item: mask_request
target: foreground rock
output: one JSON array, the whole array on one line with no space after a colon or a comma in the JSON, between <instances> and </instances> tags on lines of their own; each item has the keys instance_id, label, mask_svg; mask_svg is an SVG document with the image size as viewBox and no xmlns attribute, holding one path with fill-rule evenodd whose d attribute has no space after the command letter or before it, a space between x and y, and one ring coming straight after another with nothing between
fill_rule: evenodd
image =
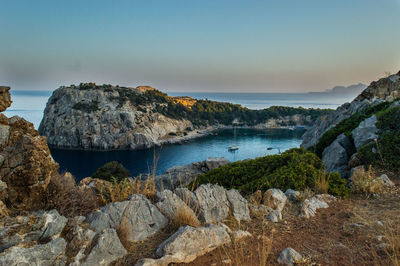
<instances>
[{"instance_id":1,"label":"foreground rock","mask_svg":"<svg viewBox=\"0 0 400 266\"><path fill-rule=\"evenodd\" d=\"M339 172L342 177L347 177L348 173L348 161L350 158L352 152L354 152L354 149L350 140L345 134L341 134L335 141L324 150L322 155L322 159L325 164L327 168L327 171L332 172Z\"/></svg>"},{"instance_id":2,"label":"foreground rock","mask_svg":"<svg viewBox=\"0 0 400 266\"><path fill-rule=\"evenodd\" d=\"M88 220L91 229L100 232L105 229L110 228L123 231L126 241L133 242L141 241L154 234L166 226L168 221L152 203L142 195L133 195L130 200L122 202L111 203L105 206L98 211L89 215Z\"/></svg>"},{"instance_id":3,"label":"foreground rock","mask_svg":"<svg viewBox=\"0 0 400 266\"><path fill-rule=\"evenodd\" d=\"M0 112L2 112L6 110L10 105L11 107L12 100L11 102L11 97L9 92L10 88L9 87L1 86L0 87Z\"/></svg>"},{"instance_id":4,"label":"foreground rock","mask_svg":"<svg viewBox=\"0 0 400 266\"><path fill-rule=\"evenodd\" d=\"M198 257L210 252L220 246L231 243L231 238L224 228L225 227L214 225L210 225L207 227L196 228L188 226L182 227L174 234L160 245L157 250L156 254L162 258L158 259L145 259L135 265L167 265L171 263L188 263L195 260Z\"/></svg>"},{"instance_id":5,"label":"foreground rock","mask_svg":"<svg viewBox=\"0 0 400 266\"><path fill-rule=\"evenodd\" d=\"M269 189L264 193L263 200L264 205L271 207L271 208L280 212L282 211L287 201L287 198L285 194L279 189Z\"/></svg>"},{"instance_id":6,"label":"foreground rock","mask_svg":"<svg viewBox=\"0 0 400 266\"><path fill-rule=\"evenodd\" d=\"M277 260L279 264L287 265L290 266L294 265L298 263L302 260L302 256L292 248L289 247L284 250L281 253L278 259Z\"/></svg>"},{"instance_id":7,"label":"foreground rock","mask_svg":"<svg viewBox=\"0 0 400 266\"><path fill-rule=\"evenodd\" d=\"M334 196L327 194L321 194L313 197L309 199L304 200L300 207L300 216L307 218L314 217L316 214L316 210L319 209L323 208L327 208L330 206L327 204L333 201L336 201L336 198Z\"/></svg>"}]
</instances>

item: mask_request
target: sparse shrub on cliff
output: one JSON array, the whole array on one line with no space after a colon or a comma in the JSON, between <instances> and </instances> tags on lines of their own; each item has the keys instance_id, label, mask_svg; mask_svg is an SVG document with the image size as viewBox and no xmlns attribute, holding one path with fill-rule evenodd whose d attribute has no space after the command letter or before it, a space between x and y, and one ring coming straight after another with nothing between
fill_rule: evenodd
<instances>
[{"instance_id":1,"label":"sparse shrub on cliff","mask_svg":"<svg viewBox=\"0 0 400 266\"><path fill-rule=\"evenodd\" d=\"M346 186L346 181L341 179L337 173L325 173L325 167L320 159L313 153L300 148L295 148L285 152L280 155L271 155L241 162L236 162L213 170L201 175L193 182L188 187L195 188L202 184L211 183L218 184L227 188L235 188L249 194L257 190L266 190L270 188L278 188L284 190L289 189L302 190L306 188L316 189L315 188L320 176L325 175L329 186L328 191L339 196L348 196L348 190Z\"/></svg>"},{"instance_id":2,"label":"sparse shrub on cliff","mask_svg":"<svg viewBox=\"0 0 400 266\"><path fill-rule=\"evenodd\" d=\"M88 113L94 112L99 110L99 102L97 101L93 101L89 103L83 103L81 102L74 104L75 105L71 108L78 110Z\"/></svg>"},{"instance_id":3,"label":"sparse shrub on cliff","mask_svg":"<svg viewBox=\"0 0 400 266\"><path fill-rule=\"evenodd\" d=\"M119 183L125 179L130 177L130 175L129 171L116 161L112 161L112 162L107 163L98 169L92 176L92 178L96 178L108 181L113 182Z\"/></svg>"}]
</instances>

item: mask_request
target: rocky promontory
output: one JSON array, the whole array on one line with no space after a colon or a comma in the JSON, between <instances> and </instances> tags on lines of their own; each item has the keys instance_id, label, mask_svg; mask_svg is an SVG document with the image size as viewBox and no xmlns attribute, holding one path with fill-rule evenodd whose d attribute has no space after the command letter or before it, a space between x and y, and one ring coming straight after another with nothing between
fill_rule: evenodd
<instances>
[{"instance_id":1,"label":"rocky promontory","mask_svg":"<svg viewBox=\"0 0 400 266\"><path fill-rule=\"evenodd\" d=\"M63 148L93 150L109 150L146 148L156 145L177 142L199 136L205 132L232 125L262 128L271 127L280 127L302 125L310 126L320 115L329 113L329 110L310 109L283 107L272 107L262 110L250 110L239 105L203 100L198 100L188 97L171 97L151 87L143 86L133 88L108 85L97 85L93 83L85 83L78 86L61 87L54 91L53 95L49 98L39 130L40 134L46 136L49 146L57 148Z\"/></svg>"}]
</instances>

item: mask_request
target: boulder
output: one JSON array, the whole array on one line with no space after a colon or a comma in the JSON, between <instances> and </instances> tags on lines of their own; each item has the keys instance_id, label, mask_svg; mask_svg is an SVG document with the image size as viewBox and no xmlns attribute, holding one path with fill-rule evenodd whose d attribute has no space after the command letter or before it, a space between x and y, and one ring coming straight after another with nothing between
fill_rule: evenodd
<instances>
[{"instance_id":1,"label":"boulder","mask_svg":"<svg viewBox=\"0 0 400 266\"><path fill-rule=\"evenodd\" d=\"M269 189L264 193L263 200L264 205L271 207L272 209L282 211L286 203L287 199L286 195L279 189Z\"/></svg>"},{"instance_id":2,"label":"boulder","mask_svg":"<svg viewBox=\"0 0 400 266\"><path fill-rule=\"evenodd\" d=\"M186 204L196 212L198 211L198 205L196 197L194 193L188 189L186 188L178 188L174 190L174 193Z\"/></svg>"},{"instance_id":3,"label":"boulder","mask_svg":"<svg viewBox=\"0 0 400 266\"><path fill-rule=\"evenodd\" d=\"M204 162L206 167L208 171L210 171L212 170L231 163L230 162L230 161L225 158L221 157L208 157Z\"/></svg>"},{"instance_id":4,"label":"boulder","mask_svg":"<svg viewBox=\"0 0 400 266\"><path fill-rule=\"evenodd\" d=\"M141 241L154 234L166 226L168 221L152 203L148 199L141 195L133 195L131 199L127 201L111 203L106 205L96 212L89 214L87 219L90 225L90 228L98 232L108 228L113 228L124 232L124 236L127 241L132 242Z\"/></svg>"},{"instance_id":5,"label":"boulder","mask_svg":"<svg viewBox=\"0 0 400 266\"><path fill-rule=\"evenodd\" d=\"M261 204L262 198L263 198L263 194L261 190L258 190L252 194L249 198L249 203L257 205Z\"/></svg>"},{"instance_id":6,"label":"boulder","mask_svg":"<svg viewBox=\"0 0 400 266\"><path fill-rule=\"evenodd\" d=\"M10 87L0 86L0 112L2 112L6 110L11 104L12 103L10 93L9 94Z\"/></svg>"},{"instance_id":7,"label":"boulder","mask_svg":"<svg viewBox=\"0 0 400 266\"><path fill-rule=\"evenodd\" d=\"M195 193L196 201L197 201L199 217L200 221L207 223L217 223L223 220L228 217L230 210L230 204L228 200L226 190L222 187L218 185L212 184L203 184L196 189Z\"/></svg>"},{"instance_id":8,"label":"boulder","mask_svg":"<svg viewBox=\"0 0 400 266\"><path fill-rule=\"evenodd\" d=\"M193 211L189 206L170 190L165 190L161 192L156 192L155 196L157 201L156 205L159 210L169 219L172 220L176 218L176 216L179 212L184 213L191 216L193 220L197 221L197 217Z\"/></svg>"},{"instance_id":9,"label":"boulder","mask_svg":"<svg viewBox=\"0 0 400 266\"><path fill-rule=\"evenodd\" d=\"M249 209L248 207L247 200L241 196L241 195L236 189L232 189L228 191L227 192L227 197L230 204L232 213L236 220L240 222L241 221L251 221Z\"/></svg>"},{"instance_id":10,"label":"boulder","mask_svg":"<svg viewBox=\"0 0 400 266\"><path fill-rule=\"evenodd\" d=\"M272 222L276 223L280 221L281 219L282 221L282 216L281 211L277 210L273 210L270 212L265 217L265 219Z\"/></svg>"},{"instance_id":11,"label":"boulder","mask_svg":"<svg viewBox=\"0 0 400 266\"><path fill-rule=\"evenodd\" d=\"M160 259L144 259L135 265L168 265L171 263L188 263L205 254L212 251L222 245L231 243L231 239L229 235L222 226L210 225L206 227L195 228L190 226L186 226L182 227L175 233L161 244L158 248L156 252Z\"/></svg>"},{"instance_id":12,"label":"boulder","mask_svg":"<svg viewBox=\"0 0 400 266\"><path fill-rule=\"evenodd\" d=\"M56 238L46 244L38 245L29 248L15 247L10 248L6 251L0 255L0 265L34 265L41 266L66 265L66 259L65 254L67 242L62 238Z\"/></svg>"},{"instance_id":13,"label":"boulder","mask_svg":"<svg viewBox=\"0 0 400 266\"><path fill-rule=\"evenodd\" d=\"M382 180L385 186L392 187L395 185L388 177L386 174L383 174L378 178Z\"/></svg>"},{"instance_id":14,"label":"boulder","mask_svg":"<svg viewBox=\"0 0 400 266\"><path fill-rule=\"evenodd\" d=\"M110 228L104 230L98 235L94 238L92 245L93 246L89 252L87 256L82 259L80 265L84 266L99 265L108 265L112 262L125 256L127 252L123 245L121 243L115 230Z\"/></svg>"},{"instance_id":15,"label":"boulder","mask_svg":"<svg viewBox=\"0 0 400 266\"><path fill-rule=\"evenodd\" d=\"M369 143L373 141L378 138L377 134L378 130L376 126L377 119L375 115L374 115L370 117L361 122L358 127L353 130L351 134L354 141L354 144L357 150L364 145Z\"/></svg>"},{"instance_id":16,"label":"boulder","mask_svg":"<svg viewBox=\"0 0 400 266\"><path fill-rule=\"evenodd\" d=\"M299 198L300 197L300 193L301 192L290 189L287 189L285 192L285 196L291 201L292 201L296 202Z\"/></svg>"},{"instance_id":17,"label":"boulder","mask_svg":"<svg viewBox=\"0 0 400 266\"><path fill-rule=\"evenodd\" d=\"M300 207L300 216L307 218L307 219L316 215L316 210L322 208L327 208L330 206L327 204L337 199L333 196L328 194L320 194L308 199L304 200Z\"/></svg>"},{"instance_id":18,"label":"boulder","mask_svg":"<svg viewBox=\"0 0 400 266\"><path fill-rule=\"evenodd\" d=\"M333 142L324 150L322 155L322 159L327 168L327 172L339 172L342 177L347 177L348 173L347 169L348 167L348 161L350 157L349 154L351 155L354 149L350 140L346 135L342 134L337 137L337 139Z\"/></svg>"},{"instance_id":19,"label":"boulder","mask_svg":"<svg viewBox=\"0 0 400 266\"><path fill-rule=\"evenodd\" d=\"M296 251L293 248L289 247L287 248L281 252L279 257L276 261L280 264L291 266L301 262L302 258L302 256Z\"/></svg>"}]
</instances>

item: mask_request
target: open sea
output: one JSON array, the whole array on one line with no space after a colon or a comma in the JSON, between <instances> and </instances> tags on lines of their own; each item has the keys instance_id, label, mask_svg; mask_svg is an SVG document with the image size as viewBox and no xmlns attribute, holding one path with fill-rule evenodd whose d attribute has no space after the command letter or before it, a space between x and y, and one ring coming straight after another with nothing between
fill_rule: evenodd
<instances>
[{"instance_id":1,"label":"open sea","mask_svg":"<svg viewBox=\"0 0 400 266\"><path fill-rule=\"evenodd\" d=\"M130 151L114 151L102 152L65 150L51 149L52 156L60 165L60 171L69 171L79 180L94 173L97 168L110 161L116 160L121 163L135 176L141 173L146 173L153 167L153 158L157 157L157 173L161 173L170 167L204 160L208 157L224 157L230 160L235 161L258 157L268 154L275 154L300 145L304 130L274 129L261 130L249 129L237 129L235 133L233 130L224 130L181 144L166 145L160 148ZM314 96L308 94L294 93L168 93L173 96L189 96L194 98L236 103L251 109L261 109L276 105L309 108L326 108L335 109L340 105L352 99L327 97L323 95ZM51 95L52 91L26 91L10 90L13 102L11 107L3 113L9 117L16 115L20 116L31 122L38 128L48 99ZM239 150L233 153L228 151L228 147L233 144L238 146ZM275 148L267 151L267 147Z\"/></svg>"}]
</instances>

